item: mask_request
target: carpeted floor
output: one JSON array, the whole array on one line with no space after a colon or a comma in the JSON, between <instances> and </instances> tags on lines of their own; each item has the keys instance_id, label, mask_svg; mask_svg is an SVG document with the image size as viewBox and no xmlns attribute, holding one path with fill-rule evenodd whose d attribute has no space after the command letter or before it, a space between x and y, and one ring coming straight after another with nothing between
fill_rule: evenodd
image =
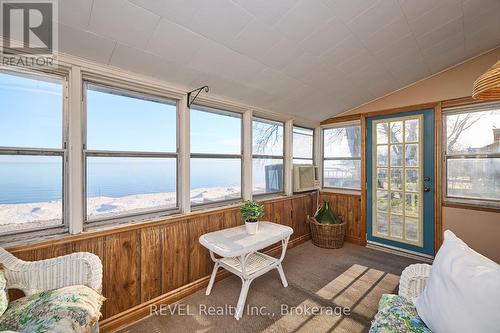
<instances>
[{"instance_id":1,"label":"carpeted floor","mask_svg":"<svg viewBox=\"0 0 500 333\"><path fill-rule=\"evenodd\" d=\"M400 273L407 266L415 262L414 260L369 249L348 243L340 250L319 249L308 242L288 251L283 265L289 284L288 288L283 288L277 270L272 271L256 279L251 285L243 318L237 321L232 316L240 292L241 282L238 277L232 276L216 283L210 296L205 296L205 290L201 290L191 295L174 305L165 306L162 313L147 318L119 331L120 333L203 332L366 332L377 309L378 302L382 293L396 293Z\"/></svg>"}]
</instances>

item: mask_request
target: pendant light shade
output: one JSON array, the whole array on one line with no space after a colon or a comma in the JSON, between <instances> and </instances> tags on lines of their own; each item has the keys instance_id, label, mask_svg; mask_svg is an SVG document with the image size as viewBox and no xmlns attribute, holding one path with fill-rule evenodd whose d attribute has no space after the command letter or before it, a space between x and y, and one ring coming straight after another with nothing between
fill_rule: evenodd
<instances>
[{"instance_id":1,"label":"pendant light shade","mask_svg":"<svg viewBox=\"0 0 500 333\"><path fill-rule=\"evenodd\" d=\"M472 98L480 100L496 100L500 99L500 61L497 61L487 72L483 74L474 82L473 87Z\"/></svg>"}]
</instances>

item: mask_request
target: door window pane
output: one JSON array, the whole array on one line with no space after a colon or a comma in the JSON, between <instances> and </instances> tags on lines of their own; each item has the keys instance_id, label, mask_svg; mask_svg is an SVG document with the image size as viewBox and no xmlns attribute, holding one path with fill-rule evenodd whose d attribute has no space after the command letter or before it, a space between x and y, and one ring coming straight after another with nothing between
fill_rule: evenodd
<instances>
[{"instance_id":1,"label":"door window pane","mask_svg":"<svg viewBox=\"0 0 500 333\"><path fill-rule=\"evenodd\" d=\"M193 205L210 203L218 201L231 200L241 198L241 158L232 159L204 158L191 158L191 202Z\"/></svg>"},{"instance_id":2,"label":"door window pane","mask_svg":"<svg viewBox=\"0 0 500 333\"><path fill-rule=\"evenodd\" d=\"M87 157L87 180L86 184L87 200L87 218L92 219L127 214L143 213L148 210L157 210L173 208L177 206L176 185L176 158L109 157Z\"/></svg>"},{"instance_id":3,"label":"door window pane","mask_svg":"<svg viewBox=\"0 0 500 333\"><path fill-rule=\"evenodd\" d=\"M152 99L136 94L89 84L86 98L87 108L87 149L92 150L124 151L157 152L176 152L177 148L176 142L176 107L175 102L164 99Z\"/></svg>"},{"instance_id":4,"label":"door window pane","mask_svg":"<svg viewBox=\"0 0 500 333\"><path fill-rule=\"evenodd\" d=\"M324 180L324 186L329 187L347 188L354 189L360 189L360 160L325 160L323 173L324 175L323 182Z\"/></svg>"},{"instance_id":5,"label":"door window pane","mask_svg":"<svg viewBox=\"0 0 500 333\"><path fill-rule=\"evenodd\" d=\"M377 216L376 231L379 234L384 235L388 235L389 227L389 215L386 213L377 212L376 215Z\"/></svg>"},{"instance_id":6,"label":"door window pane","mask_svg":"<svg viewBox=\"0 0 500 333\"><path fill-rule=\"evenodd\" d=\"M405 123L405 141L408 142L414 142L419 140L419 124L418 119L413 119L411 120L406 120Z\"/></svg>"},{"instance_id":7,"label":"door window pane","mask_svg":"<svg viewBox=\"0 0 500 333\"><path fill-rule=\"evenodd\" d=\"M391 190L395 190L394 189L398 190L402 190L403 178L402 168L391 168L391 172L390 170L391 176Z\"/></svg>"},{"instance_id":8,"label":"door window pane","mask_svg":"<svg viewBox=\"0 0 500 333\"><path fill-rule=\"evenodd\" d=\"M283 191L283 159L267 159L253 158L253 170L252 174L253 178L253 193L255 194L274 193Z\"/></svg>"},{"instance_id":9,"label":"door window pane","mask_svg":"<svg viewBox=\"0 0 500 333\"><path fill-rule=\"evenodd\" d=\"M37 156L15 155L0 155L0 227L3 232L21 231L26 229L46 227L62 224L62 190L63 160L62 156Z\"/></svg>"},{"instance_id":10,"label":"door window pane","mask_svg":"<svg viewBox=\"0 0 500 333\"><path fill-rule=\"evenodd\" d=\"M379 189L383 189L387 190L388 188L388 177L387 172L388 174L388 169L386 168L377 168L377 188Z\"/></svg>"},{"instance_id":11,"label":"door window pane","mask_svg":"<svg viewBox=\"0 0 500 333\"><path fill-rule=\"evenodd\" d=\"M278 122L263 120L253 120L252 130L253 134L252 136L253 140L253 154L262 155L283 156L283 124Z\"/></svg>"},{"instance_id":12,"label":"door window pane","mask_svg":"<svg viewBox=\"0 0 500 333\"><path fill-rule=\"evenodd\" d=\"M390 139L391 143L401 143L402 141L403 134L402 123L401 121L396 121L398 122L391 122L390 125Z\"/></svg>"},{"instance_id":13,"label":"door window pane","mask_svg":"<svg viewBox=\"0 0 500 333\"><path fill-rule=\"evenodd\" d=\"M419 240L419 227L418 218L409 217L405 217L405 236L407 240L418 242Z\"/></svg>"},{"instance_id":14,"label":"door window pane","mask_svg":"<svg viewBox=\"0 0 500 333\"><path fill-rule=\"evenodd\" d=\"M241 146L241 116L235 113L223 112L208 108L195 106L190 109L190 121L191 153L206 153L229 154L241 154L242 149Z\"/></svg>"},{"instance_id":15,"label":"door window pane","mask_svg":"<svg viewBox=\"0 0 500 333\"><path fill-rule=\"evenodd\" d=\"M376 125L376 133L377 131L376 142L378 144L387 144L388 142L388 123L380 123Z\"/></svg>"},{"instance_id":16,"label":"door window pane","mask_svg":"<svg viewBox=\"0 0 500 333\"><path fill-rule=\"evenodd\" d=\"M8 147L53 148L62 148L63 102L63 91L62 80L46 78L32 78L0 72L0 99L1 103L0 118L0 146Z\"/></svg>"},{"instance_id":17,"label":"door window pane","mask_svg":"<svg viewBox=\"0 0 500 333\"><path fill-rule=\"evenodd\" d=\"M403 146L401 145L391 145L390 148L390 162L391 166L402 166L403 160Z\"/></svg>"},{"instance_id":18,"label":"door window pane","mask_svg":"<svg viewBox=\"0 0 500 333\"><path fill-rule=\"evenodd\" d=\"M377 210L380 211L387 212L389 208L389 196L387 191L377 191Z\"/></svg>"},{"instance_id":19,"label":"door window pane","mask_svg":"<svg viewBox=\"0 0 500 333\"><path fill-rule=\"evenodd\" d=\"M415 193L406 193L405 208L406 215L414 216L418 216L419 214L419 195Z\"/></svg>"},{"instance_id":20,"label":"door window pane","mask_svg":"<svg viewBox=\"0 0 500 333\"><path fill-rule=\"evenodd\" d=\"M406 144L405 157L406 155L405 160L406 166L418 166L419 156L418 147L419 149L418 144L408 144L407 146Z\"/></svg>"},{"instance_id":21,"label":"door window pane","mask_svg":"<svg viewBox=\"0 0 500 333\"><path fill-rule=\"evenodd\" d=\"M403 217L404 216L391 214L390 217L390 235L391 237L402 238L403 232Z\"/></svg>"},{"instance_id":22,"label":"door window pane","mask_svg":"<svg viewBox=\"0 0 500 333\"><path fill-rule=\"evenodd\" d=\"M391 192L390 195L390 208L392 213L402 214L403 212L403 200L402 193L400 192Z\"/></svg>"},{"instance_id":23,"label":"door window pane","mask_svg":"<svg viewBox=\"0 0 500 333\"><path fill-rule=\"evenodd\" d=\"M388 146L386 145L380 145L382 146L377 146L377 166L388 166Z\"/></svg>"},{"instance_id":24,"label":"door window pane","mask_svg":"<svg viewBox=\"0 0 500 333\"><path fill-rule=\"evenodd\" d=\"M406 176L405 180L406 188L407 191L417 191L419 190L418 186L419 182L418 181L419 177L419 173L418 169L406 169Z\"/></svg>"}]
</instances>

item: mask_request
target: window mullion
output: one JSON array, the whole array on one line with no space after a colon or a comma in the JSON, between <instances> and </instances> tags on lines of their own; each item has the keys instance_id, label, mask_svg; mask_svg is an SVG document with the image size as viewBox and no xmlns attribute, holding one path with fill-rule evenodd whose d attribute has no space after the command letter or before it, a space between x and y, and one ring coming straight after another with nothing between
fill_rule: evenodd
<instances>
[{"instance_id":1,"label":"window mullion","mask_svg":"<svg viewBox=\"0 0 500 333\"><path fill-rule=\"evenodd\" d=\"M190 165L190 111L187 105L187 96L184 96L177 105L178 119L177 129L179 129L178 140L178 148L179 154L177 179L178 189L178 202L182 213L187 213L191 212L191 207L190 190L191 190Z\"/></svg>"},{"instance_id":2,"label":"window mullion","mask_svg":"<svg viewBox=\"0 0 500 333\"><path fill-rule=\"evenodd\" d=\"M243 115L242 137L243 141L242 154L243 152L242 167L242 195L244 200L252 200L253 196L253 182L252 173L253 169L252 142L252 134L253 110L247 110Z\"/></svg>"},{"instance_id":3,"label":"window mullion","mask_svg":"<svg viewBox=\"0 0 500 333\"><path fill-rule=\"evenodd\" d=\"M293 144L292 140L293 136L293 120L289 120L285 122L284 129L284 147L283 152L284 150L283 171L283 189L285 195L292 195L293 193L292 180L293 182L293 148L292 144Z\"/></svg>"},{"instance_id":4,"label":"window mullion","mask_svg":"<svg viewBox=\"0 0 500 333\"><path fill-rule=\"evenodd\" d=\"M85 199L83 181L84 177L83 144L82 128L84 127L83 116L83 91L82 86L83 84L81 71L79 67L73 66L70 72L69 79L69 88L68 105L71 112L67 112L68 120L67 150L68 158L68 164L66 170L68 171L67 180L67 205L66 203L67 213L65 216L68 220L69 230L71 234L77 234L83 231Z\"/></svg>"}]
</instances>

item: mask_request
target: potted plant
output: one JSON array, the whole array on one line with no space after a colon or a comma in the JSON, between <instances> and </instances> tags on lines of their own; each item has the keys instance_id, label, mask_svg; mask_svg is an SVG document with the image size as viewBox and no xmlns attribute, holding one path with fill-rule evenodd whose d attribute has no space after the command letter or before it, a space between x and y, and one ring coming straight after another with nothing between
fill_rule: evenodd
<instances>
[{"instance_id":1,"label":"potted plant","mask_svg":"<svg viewBox=\"0 0 500 333\"><path fill-rule=\"evenodd\" d=\"M322 206L317 211L314 217L309 219L309 223L311 231L311 235L313 244L319 247L328 248L340 248L343 246L346 227L346 223L342 219L342 218L333 213L328 202L324 201Z\"/></svg>"},{"instance_id":2,"label":"potted plant","mask_svg":"<svg viewBox=\"0 0 500 333\"><path fill-rule=\"evenodd\" d=\"M240 210L241 214L241 220L244 220L247 233L252 235L257 233L258 229L258 219L263 216L264 212L264 208L262 204L254 201L249 200L244 203Z\"/></svg>"}]
</instances>

